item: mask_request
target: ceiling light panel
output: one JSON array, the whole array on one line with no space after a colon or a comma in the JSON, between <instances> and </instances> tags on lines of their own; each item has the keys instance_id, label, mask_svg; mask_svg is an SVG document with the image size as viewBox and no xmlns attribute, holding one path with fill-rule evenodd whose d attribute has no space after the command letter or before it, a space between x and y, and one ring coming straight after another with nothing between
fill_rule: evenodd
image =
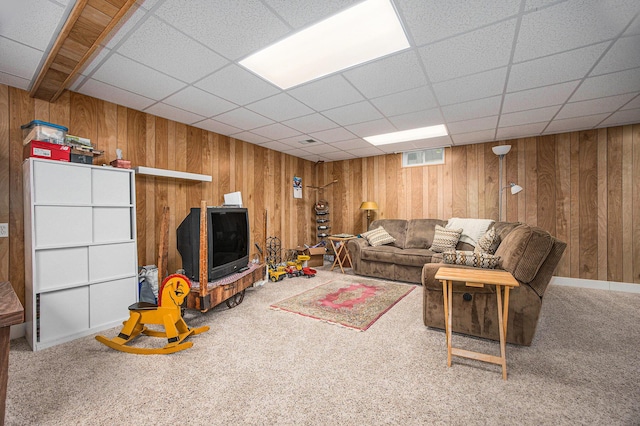
<instances>
[{"instance_id":1,"label":"ceiling light panel","mask_svg":"<svg viewBox=\"0 0 640 426\"><path fill-rule=\"evenodd\" d=\"M373 145L383 145L404 142L425 139L439 137L448 135L446 127L442 124L438 125L413 129L390 133L366 137L364 139Z\"/></svg>"},{"instance_id":2,"label":"ceiling light panel","mask_svg":"<svg viewBox=\"0 0 640 426\"><path fill-rule=\"evenodd\" d=\"M242 60L240 64L282 89L287 89L332 73L408 48L409 43L393 6L389 0L368 0L320 22L272 45Z\"/></svg>"}]
</instances>

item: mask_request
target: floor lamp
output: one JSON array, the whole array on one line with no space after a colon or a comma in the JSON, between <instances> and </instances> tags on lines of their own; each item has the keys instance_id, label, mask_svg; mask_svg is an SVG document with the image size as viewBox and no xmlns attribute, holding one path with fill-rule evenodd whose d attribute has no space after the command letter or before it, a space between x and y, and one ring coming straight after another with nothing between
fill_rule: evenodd
<instances>
[{"instance_id":1,"label":"floor lamp","mask_svg":"<svg viewBox=\"0 0 640 426\"><path fill-rule=\"evenodd\" d=\"M497 146L493 146L492 150L499 158L499 221L502 221L503 192L505 188L510 188L512 196L516 194L523 190L522 187L512 182L507 186L503 186L503 162L504 156L510 152L511 145L501 145Z\"/></svg>"},{"instance_id":2,"label":"floor lamp","mask_svg":"<svg viewBox=\"0 0 640 426\"><path fill-rule=\"evenodd\" d=\"M363 201L360 207L361 210L366 210L367 214L367 231L369 228L371 216L371 211L373 210L377 210L378 206L376 202L370 201Z\"/></svg>"}]
</instances>

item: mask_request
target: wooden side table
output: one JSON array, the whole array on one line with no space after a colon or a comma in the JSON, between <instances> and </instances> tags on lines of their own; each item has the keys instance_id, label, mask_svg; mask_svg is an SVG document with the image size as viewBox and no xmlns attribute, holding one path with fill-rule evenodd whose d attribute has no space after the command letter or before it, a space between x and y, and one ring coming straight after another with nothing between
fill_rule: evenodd
<instances>
[{"instance_id":1,"label":"wooden side table","mask_svg":"<svg viewBox=\"0 0 640 426\"><path fill-rule=\"evenodd\" d=\"M9 281L0 282L0 356L1 360L0 365L0 425L4 425L6 392L7 388L8 374L8 368L10 341L10 326L24 322L24 310Z\"/></svg>"},{"instance_id":2,"label":"wooden side table","mask_svg":"<svg viewBox=\"0 0 640 426\"><path fill-rule=\"evenodd\" d=\"M350 268L352 267L352 260L346 245L347 242L352 239L357 238L356 236L348 234L339 234L337 235L333 235L328 237L328 239L331 243L335 254L335 259L331 268L330 271L334 269L336 265L339 265L343 274L345 267Z\"/></svg>"},{"instance_id":3,"label":"wooden side table","mask_svg":"<svg viewBox=\"0 0 640 426\"><path fill-rule=\"evenodd\" d=\"M502 379L507 380L506 359L506 341L508 314L509 294L509 289L520 285L509 272L503 270L483 269L476 268L470 269L465 268L441 267L434 277L443 283L443 289L445 324L447 347L447 363L450 368L452 355L488 362L502 366ZM500 357L452 347L451 339L452 335L452 293L453 281L462 281L469 287L483 287L487 285L496 285L497 308L500 344ZM502 289L504 289L504 304L502 297Z\"/></svg>"}]
</instances>

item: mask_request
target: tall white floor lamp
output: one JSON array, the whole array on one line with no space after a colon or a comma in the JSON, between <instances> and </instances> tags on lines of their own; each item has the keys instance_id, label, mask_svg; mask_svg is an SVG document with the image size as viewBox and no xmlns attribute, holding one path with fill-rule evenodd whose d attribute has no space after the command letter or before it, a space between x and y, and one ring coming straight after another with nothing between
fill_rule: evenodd
<instances>
[{"instance_id":1,"label":"tall white floor lamp","mask_svg":"<svg viewBox=\"0 0 640 426\"><path fill-rule=\"evenodd\" d=\"M510 188L511 194L514 195L518 193L524 189L522 187L512 182L507 186L503 186L503 162L504 156L510 152L511 145L501 145L497 146L493 146L492 150L499 158L499 221L502 221L503 201L503 192L505 188Z\"/></svg>"}]
</instances>

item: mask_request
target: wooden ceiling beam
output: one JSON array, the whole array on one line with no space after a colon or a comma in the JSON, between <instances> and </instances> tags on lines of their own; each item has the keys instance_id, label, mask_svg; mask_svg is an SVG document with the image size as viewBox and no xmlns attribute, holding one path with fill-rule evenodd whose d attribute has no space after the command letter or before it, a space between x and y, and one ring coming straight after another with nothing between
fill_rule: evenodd
<instances>
[{"instance_id":1,"label":"wooden ceiling beam","mask_svg":"<svg viewBox=\"0 0 640 426\"><path fill-rule=\"evenodd\" d=\"M128 17L127 13L135 4L136 0L78 0L65 23L33 85L30 94L33 97L51 102L55 101L71 83L96 50L100 48L100 44L118 24L122 20Z\"/></svg>"}]
</instances>

